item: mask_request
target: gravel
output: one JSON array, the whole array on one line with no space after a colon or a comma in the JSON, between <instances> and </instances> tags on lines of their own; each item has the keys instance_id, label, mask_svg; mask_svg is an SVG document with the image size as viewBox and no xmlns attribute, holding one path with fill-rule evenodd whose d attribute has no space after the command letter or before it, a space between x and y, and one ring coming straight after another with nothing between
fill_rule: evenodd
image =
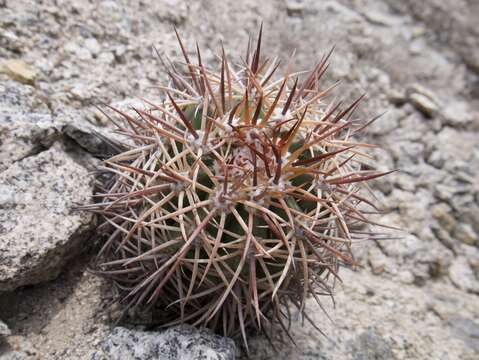
<instances>
[{"instance_id":1,"label":"gravel","mask_svg":"<svg viewBox=\"0 0 479 360\"><path fill-rule=\"evenodd\" d=\"M467 0L384 1L376 0L233 1L140 0L66 2L22 0L0 1L0 64L9 64L9 71L0 71L0 170L3 181L0 190L0 211L13 221L37 220L36 230L55 222L60 227L42 243L77 244L78 234L92 227L92 219L67 211L78 201L85 201L92 194L87 173L95 157L113 151L100 135L109 132L109 123L95 107L99 102L128 104L140 97L156 100L161 96L156 86L167 78L151 46L172 58L180 56L172 27L176 25L193 57L195 40L200 44L204 63L212 64L222 41L230 57L240 59L249 34L254 34L263 20L265 54L286 59L296 48L295 67L308 69L336 44L325 84L341 79L340 97L348 99L366 92L368 96L356 115L365 120L387 110L384 116L371 125L365 139L382 147L372 150L379 162L378 168L401 170L373 183L382 207L388 211L377 220L404 229L401 239L358 244L356 257L363 267L357 272L344 271L344 285L338 288L336 311L325 303L336 325L332 326L317 307L310 313L335 346L311 327L294 321L291 332L300 347L278 344L279 352L274 354L265 338L255 338L251 359L309 359L356 359L379 358L406 359L476 359L479 355L477 340L479 277L479 121L477 4ZM30 282L25 275L10 275L15 266L35 268L32 257L22 266L18 259L34 250L27 245L14 256L10 249L0 251L0 260L8 253L8 266L0 274L8 277L3 288L11 291L0 294L1 319L10 325L11 334L5 340L15 352L46 359L89 359L108 335L114 312L106 305L112 299L109 286L85 271L90 255L75 255L76 265L64 267L65 255L85 253L85 247L71 253L68 246L54 247L54 269ZM83 181L64 184L65 199L56 199L52 185L61 178L58 169ZM18 189L38 198L44 208L19 203ZM59 203L57 220L38 221L51 215L45 208ZM25 288L17 286L46 281L53 281ZM25 177L23 188L14 179ZM39 175L50 179L42 186ZM22 237L21 226L12 227Z\"/></svg>"}]
</instances>

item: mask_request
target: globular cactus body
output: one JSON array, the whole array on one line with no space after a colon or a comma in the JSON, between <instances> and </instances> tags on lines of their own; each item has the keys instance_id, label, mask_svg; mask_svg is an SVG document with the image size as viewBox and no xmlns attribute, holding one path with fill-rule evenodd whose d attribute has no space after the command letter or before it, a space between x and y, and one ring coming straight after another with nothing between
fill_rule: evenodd
<instances>
[{"instance_id":1,"label":"globular cactus body","mask_svg":"<svg viewBox=\"0 0 479 360\"><path fill-rule=\"evenodd\" d=\"M364 169L362 160L368 157L361 149L370 145L353 142L353 136L363 127L351 117L360 99L343 108L341 103L323 105L336 84L324 88L319 82L328 65L329 55L323 58L311 72L299 74L290 73L289 64L284 75L276 79L278 62L261 59L261 30L255 50L249 50L243 65L235 68L222 51L218 73L203 65L198 49L198 63L191 62L180 39L186 64L169 67L170 84L164 88L165 99L157 103L146 101L147 107L126 113L116 109L118 132L130 138L131 142L127 149L105 161L103 169L114 176L99 195L100 201L85 208L100 214L105 221L99 228L107 235L99 254L97 268L100 273L112 279L123 296L122 300L128 308L153 310L164 324L188 323L212 328L228 336L242 335L246 342L248 329L258 329L276 323L284 327L290 315L289 308L292 303L307 318L304 301L310 295L320 302L319 295L330 295L341 264L352 264L351 243L366 233L350 225L370 222L360 208L375 206L361 193L363 182L385 174L377 171Z\"/></svg>"}]
</instances>

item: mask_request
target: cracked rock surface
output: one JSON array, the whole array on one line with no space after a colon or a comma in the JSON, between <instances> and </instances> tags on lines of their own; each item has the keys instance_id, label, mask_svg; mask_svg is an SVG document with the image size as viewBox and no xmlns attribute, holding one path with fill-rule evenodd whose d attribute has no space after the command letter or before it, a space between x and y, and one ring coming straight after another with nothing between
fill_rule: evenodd
<instances>
[{"instance_id":1,"label":"cracked rock surface","mask_svg":"<svg viewBox=\"0 0 479 360\"><path fill-rule=\"evenodd\" d=\"M356 272L343 271L343 285L337 287L336 309L323 300L334 325L321 310L308 303L315 323L335 342L331 342L300 319L292 324L291 334L300 347L280 343L285 334L277 333L277 354L261 336L253 341L251 359L477 359L479 355L479 50L477 21L479 10L476 0L330 0L200 1L170 0L68 1L0 0L0 64L23 64L0 72L0 203L0 217L11 219L0 223L24 237L20 239L0 231L0 260L8 254L9 266L0 261L1 287L11 290L26 283L23 276L38 258L21 257L30 251L29 228L21 225L37 219L37 239L44 235L44 244L59 243L50 254L59 268L42 273L32 272L33 283L56 277L71 240L90 221L85 214L72 214L67 209L91 196L91 184L82 182L92 161L88 156L112 151L97 133L108 133L107 119L94 107L99 100L128 107L140 96L155 101L161 96L155 87L166 78L151 46L173 58L180 57L172 25L177 27L192 57L196 39L203 50L203 62L213 63L222 41L230 57L238 60L250 35L264 22L264 51L271 57L278 55L284 62L296 48L295 68L310 68L335 44L335 49L324 85L342 80L338 96L346 100L368 93L356 116L366 119L388 111L370 127L364 139L382 147L373 151L381 170L401 169L374 184L381 207L391 210L379 218L383 223L405 229L400 239L357 244L356 257L363 267ZM0 294L0 318L8 324L12 334L5 339L10 353L17 352L31 358L60 359L87 359L98 350L110 332L109 285L85 271L91 254L75 256L65 271L55 281ZM45 237L46 218L62 230ZM77 178L74 183L61 180L59 169ZM30 198L59 209L34 208ZM55 196L55 183L67 195L60 200ZM19 256L14 256L5 239L17 246ZM3 178L22 190L19 198ZM18 274L18 282L13 282L13 273Z\"/></svg>"},{"instance_id":2,"label":"cracked rock surface","mask_svg":"<svg viewBox=\"0 0 479 360\"><path fill-rule=\"evenodd\" d=\"M101 350L96 352L92 356L91 360L109 359L114 360L133 359L142 360L155 359L174 360L178 359L191 360L233 360L235 357L235 345L233 340L218 336L206 330L197 330L188 326L179 326L156 332L152 331L144 331L137 329L128 329L121 327L115 327L101 344Z\"/></svg>"},{"instance_id":3,"label":"cracked rock surface","mask_svg":"<svg viewBox=\"0 0 479 360\"><path fill-rule=\"evenodd\" d=\"M20 286L34 284L54 279L68 260L77 253L90 228L91 214L75 212L72 208L77 205L88 202L92 192L92 179L88 174L88 170L78 164L59 147L55 146L48 150L21 160L11 165L0 174L0 266L0 291L13 290Z\"/></svg>"}]
</instances>

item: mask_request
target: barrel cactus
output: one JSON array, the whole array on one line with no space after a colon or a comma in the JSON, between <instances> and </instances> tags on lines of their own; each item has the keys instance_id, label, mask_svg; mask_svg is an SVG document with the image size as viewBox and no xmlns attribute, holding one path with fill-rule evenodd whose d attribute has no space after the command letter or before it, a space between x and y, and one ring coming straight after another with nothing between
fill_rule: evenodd
<instances>
[{"instance_id":1,"label":"barrel cactus","mask_svg":"<svg viewBox=\"0 0 479 360\"><path fill-rule=\"evenodd\" d=\"M194 62L178 36L185 62L165 65L171 82L162 88L165 96L157 102L145 100L145 107L124 111L111 107L105 112L117 127L117 131L130 139L125 149L104 161L101 171L112 174L97 195L98 202L84 207L100 215L99 231L105 235L97 260L96 271L113 281L121 295L121 302L130 310L149 311L164 325L184 323L208 327L227 336L242 336L246 343L247 333L277 324L286 329L294 308L307 319L306 299L311 296L321 305L321 295L331 295L340 265L354 265L351 246L356 239L370 234L356 225L370 222L366 215L376 208L363 191L365 182L386 174L364 166L364 160L370 158L364 151L369 145L354 141L356 133L365 127L351 116L362 98L344 106L341 102L325 104L336 85L325 87L320 80L328 67L329 53L310 72L292 73L290 64L284 65L285 73L278 77L279 62L261 57L261 29L256 44L249 47L239 66L230 62L223 49L218 57L217 72L203 64L198 46Z\"/></svg>"}]
</instances>

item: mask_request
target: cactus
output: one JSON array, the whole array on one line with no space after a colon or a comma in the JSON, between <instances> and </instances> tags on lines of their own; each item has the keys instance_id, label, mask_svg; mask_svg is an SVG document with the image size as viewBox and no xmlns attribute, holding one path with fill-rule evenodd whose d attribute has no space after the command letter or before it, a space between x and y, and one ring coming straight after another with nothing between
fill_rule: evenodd
<instances>
[{"instance_id":1,"label":"cactus","mask_svg":"<svg viewBox=\"0 0 479 360\"><path fill-rule=\"evenodd\" d=\"M325 87L320 82L328 66L331 51L309 72L291 73L291 64L287 65L284 75L277 77L279 62L261 57L261 29L255 46L249 46L241 66L233 66L222 49L217 72L206 67L197 46L197 61L192 62L177 32L185 63L165 66L170 79L169 86L161 87L165 95L161 102L145 101L146 107L125 112L112 107L107 116L117 125L117 131L131 140L126 149L105 161L101 170L112 174L111 179L96 196L101 200L84 208L99 214L104 221L98 229L106 237L98 254L97 271L114 282L127 309L152 312L163 325L183 323L209 327L227 336L241 336L247 345L248 332L276 324L286 329L293 305L307 320L306 299L312 296L321 306L321 295L331 296L340 265L355 265L350 247L354 241L374 234L358 229L357 224L372 222L366 216L377 208L362 192L365 182L386 174L364 166L368 156L364 151L369 145L352 140L365 126L351 117L362 97L345 106L340 102L325 105L326 100L338 83Z\"/></svg>"}]
</instances>

